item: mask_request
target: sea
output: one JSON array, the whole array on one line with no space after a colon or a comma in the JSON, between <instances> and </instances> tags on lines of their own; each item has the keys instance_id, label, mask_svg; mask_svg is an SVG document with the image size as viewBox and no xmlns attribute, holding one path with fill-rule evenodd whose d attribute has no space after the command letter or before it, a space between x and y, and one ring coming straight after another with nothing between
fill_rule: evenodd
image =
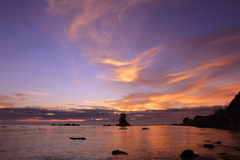
<instances>
[{"instance_id":1,"label":"sea","mask_svg":"<svg viewBox=\"0 0 240 160\"><path fill-rule=\"evenodd\" d=\"M185 150L192 150L200 156L193 160L240 160L240 134L229 131L209 128L199 128L187 126L169 126L165 125L161 126L129 126L124 128L117 126L58 126L36 125L10 125L8 126L0 126L0 160L116 160L150 160L154 159L167 160L181 160L180 154ZM126 152L129 155L112 155L112 150L118 150ZM215 148L204 148L203 144L213 144ZM69 138L78 138L83 136L87 140L73 140ZM221 144L216 144L217 141L221 141ZM149 129L143 130L144 127Z\"/></svg>"}]
</instances>

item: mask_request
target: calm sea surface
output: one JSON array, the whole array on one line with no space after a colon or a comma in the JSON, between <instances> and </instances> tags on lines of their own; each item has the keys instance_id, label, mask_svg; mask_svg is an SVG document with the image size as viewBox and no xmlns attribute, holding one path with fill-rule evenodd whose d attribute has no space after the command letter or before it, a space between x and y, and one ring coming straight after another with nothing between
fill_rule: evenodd
<instances>
[{"instance_id":1,"label":"calm sea surface","mask_svg":"<svg viewBox=\"0 0 240 160\"><path fill-rule=\"evenodd\" d=\"M0 125L0 160L7 160L72 160L79 159L83 160L102 159L125 159L142 160L146 159L181 160L180 155L184 150L189 149L200 155L196 160L205 159L213 159L220 160L233 159L240 160L240 151L236 151L235 148L240 148L240 134L216 129L205 129L192 127L176 126L133 126L127 127L127 130L121 130L116 126L35 126L27 125L23 126L17 125L11 125L4 128ZM112 151L116 149L127 152L129 155L120 155L116 156L112 155ZM214 149L203 148L203 144L207 143L216 145ZM86 140L71 140L70 137L86 137ZM222 145L213 143L217 141L221 141ZM148 130L140 130L144 127L150 128ZM224 155L218 153L228 153ZM206 142L208 140L211 142Z\"/></svg>"}]
</instances>

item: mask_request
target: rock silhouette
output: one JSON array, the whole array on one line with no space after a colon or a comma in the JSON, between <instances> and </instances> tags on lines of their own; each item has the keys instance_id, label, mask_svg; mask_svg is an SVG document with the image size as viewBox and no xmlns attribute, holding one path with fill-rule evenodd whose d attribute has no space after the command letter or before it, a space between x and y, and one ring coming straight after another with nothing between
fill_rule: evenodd
<instances>
[{"instance_id":1,"label":"rock silhouette","mask_svg":"<svg viewBox=\"0 0 240 160\"><path fill-rule=\"evenodd\" d=\"M85 137L73 138L73 137L69 139L76 140L86 140L86 138Z\"/></svg>"},{"instance_id":2,"label":"rock silhouette","mask_svg":"<svg viewBox=\"0 0 240 160\"><path fill-rule=\"evenodd\" d=\"M240 91L230 103L227 109L229 111L233 110L240 109Z\"/></svg>"},{"instance_id":3,"label":"rock silhouette","mask_svg":"<svg viewBox=\"0 0 240 160\"><path fill-rule=\"evenodd\" d=\"M204 144L203 147L206 148L214 148L214 145L210 144Z\"/></svg>"},{"instance_id":4,"label":"rock silhouette","mask_svg":"<svg viewBox=\"0 0 240 160\"><path fill-rule=\"evenodd\" d=\"M127 155L129 154L123 151L118 150L114 150L113 152L112 150L112 155L119 155L122 154Z\"/></svg>"},{"instance_id":5,"label":"rock silhouette","mask_svg":"<svg viewBox=\"0 0 240 160\"><path fill-rule=\"evenodd\" d=\"M221 144L221 141L216 141L218 142L213 142L216 144Z\"/></svg>"},{"instance_id":6,"label":"rock silhouette","mask_svg":"<svg viewBox=\"0 0 240 160\"><path fill-rule=\"evenodd\" d=\"M183 123L179 125L191 126L209 128L217 128L229 130L240 131L240 128L238 127L240 124L240 91L233 99L230 103L226 109L219 109L219 112L215 112L215 110L214 109L214 114L205 116L197 116L193 119L190 119L187 117L183 119Z\"/></svg>"},{"instance_id":7,"label":"rock silhouette","mask_svg":"<svg viewBox=\"0 0 240 160\"><path fill-rule=\"evenodd\" d=\"M119 124L115 125L118 126L131 126L126 120L126 114L125 113L121 113L120 115Z\"/></svg>"},{"instance_id":8,"label":"rock silhouette","mask_svg":"<svg viewBox=\"0 0 240 160\"><path fill-rule=\"evenodd\" d=\"M199 156L200 155L196 154L191 150L186 150L182 152L181 157L184 158L194 158Z\"/></svg>"}]
</instances>

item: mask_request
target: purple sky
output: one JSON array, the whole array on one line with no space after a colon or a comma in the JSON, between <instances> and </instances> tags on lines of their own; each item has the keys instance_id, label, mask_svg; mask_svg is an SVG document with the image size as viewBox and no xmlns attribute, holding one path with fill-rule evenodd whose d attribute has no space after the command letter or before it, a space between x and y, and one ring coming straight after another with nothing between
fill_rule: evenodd
<instances>
[{"instance_id":1,"label":"purple sky","mask_svg":"<svg viewBox=\"0 0 240 160\"><path fill-rule=\"evenodd\" d=\"M32 123L54 121L82 121L82 123L94 123L98 124L109 123L117 123L120 112L125 111L128 119L133 124L163 124L180 123L185 116L192 118L196 115L204 115L213 114L213 105L227 105L240 90L240 0L180 0L44 0L33 1L29 0L1 0L0 5L0 116L0 124L27 122Z\"/></svg>"}]
</instances>

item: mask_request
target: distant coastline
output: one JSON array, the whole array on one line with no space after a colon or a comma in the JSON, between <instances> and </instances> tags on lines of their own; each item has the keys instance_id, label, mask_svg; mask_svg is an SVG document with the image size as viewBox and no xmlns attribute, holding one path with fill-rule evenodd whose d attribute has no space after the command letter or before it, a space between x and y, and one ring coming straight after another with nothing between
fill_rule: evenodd
<instances>
[{"instance_id":1,"label":"distant coastline","mask_svg":"<svg viewBox=\"0 0 240 160\"><path fill-rule=\"evenodd\" d=\"M183 123L179 124L175 124L175 125L186 126L190 126L206 128L215 128L219 129L230 130L236 132L240 132L240 91L230 103L226 109L218 108L220 109L215 110L215 113L211 115L206 116L196 115L194 119L190 119L187 117L186 116L183 120Z\"/></svg>"}]
</instances>

